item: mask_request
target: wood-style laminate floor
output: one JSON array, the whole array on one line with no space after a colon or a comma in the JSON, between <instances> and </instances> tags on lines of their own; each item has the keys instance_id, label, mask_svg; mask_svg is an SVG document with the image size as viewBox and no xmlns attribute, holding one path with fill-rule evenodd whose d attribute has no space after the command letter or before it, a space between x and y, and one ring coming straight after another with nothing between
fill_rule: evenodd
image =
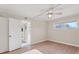
<instances>
[{"instance_id":1,"label":"wood-style laminate floor","mask_svg":"<svg viewBox=\"0 0 79 59\"><path fill-rule=\"evenodd\" d=\"M22 48L9 52L5 53L8 54L21 54L32 49L36 49L40 51L44 54L78 54L79 52L79 47L76 47L72 46L59 43L49 41L45 41L40 43L35 44L30 47L26 47Z\"/></svg>"}]
</instances>

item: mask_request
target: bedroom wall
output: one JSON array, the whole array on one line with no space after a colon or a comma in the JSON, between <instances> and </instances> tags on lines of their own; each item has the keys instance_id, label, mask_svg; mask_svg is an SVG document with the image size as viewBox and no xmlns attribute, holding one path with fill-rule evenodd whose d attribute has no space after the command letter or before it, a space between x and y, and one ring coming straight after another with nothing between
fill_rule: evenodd
<instances>
[{"instance_id":1,"label":"bedroom wall","mask_svg":"<svg viewBox=\"0 0 79 59\"><path fill-rule=\"evenodd\" d=\"M31 21L31 42L32 44L40 42L45 41L47 37L47 21L43 21L33 20L35 21Z\"/></svg>"},{"instance_id":2,"label":"bedroom wall","mask_svg":"<svg viewBox=\"0 0 79 59\"><path fill-rule=\"evenodd\" d=\"M7 51L8 51L9 47L7 46L9 45L8 40L8 22L7 18L3 17L0 17L0 53Z\"/></svg>"},{"instance_id":3,"label":"bedroom wall","mask_svg":"<svg viewBox=\"0 0 79 59\"><path fill-rule=\"evenodd\" d=\"M54 21L49 21L48 24L48 39L51 41L53 41L61 43L68 44L72 45L77 46L79 47L79 15L74 15L76 16L71 16L65 17L58 19L52 20ZM53 24L57 23L68 22L70 21L77 21L78 23L78 29L55 29L53 26Z\"/></svg>"}]
</instances>

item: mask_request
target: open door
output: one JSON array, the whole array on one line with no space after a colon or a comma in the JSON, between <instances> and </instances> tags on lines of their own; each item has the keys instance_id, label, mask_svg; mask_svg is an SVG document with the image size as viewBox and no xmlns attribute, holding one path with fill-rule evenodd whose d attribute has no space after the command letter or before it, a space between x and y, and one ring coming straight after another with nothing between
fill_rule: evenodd
<instances>
[{"instance_id":1,"label":"open door","mask_svg":"<svg viewBox=\"0 0 79 59\"><path fill-rule=\"evenodd\" d=\"M20 20L18 20L13 18L9 18L9 51L11 51L17 49L21 47L21 24Z\"/></svg>"}]
</instances>

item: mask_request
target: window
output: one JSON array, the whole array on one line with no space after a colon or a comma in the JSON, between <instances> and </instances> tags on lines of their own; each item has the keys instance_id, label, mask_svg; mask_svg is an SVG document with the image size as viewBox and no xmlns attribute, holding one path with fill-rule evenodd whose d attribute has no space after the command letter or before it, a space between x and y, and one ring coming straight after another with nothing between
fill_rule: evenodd
<instances>
[{"instance_id":1,"label":"window","mask_svg":"<svg viewBox=\"0 0 79 59\"><path fill-rule=\"evenodd\" d=\"M64 28L68 28L66 29L71 28L78 28L77 22L69 22L65 23L55 24L55 28L63 29Z\"/></svg>"},{"instance_id":2,"label":"window","mask_svg":"<svg viewBox=\"0 0 79 59\"><path fill-rule=\"evenodd\" d=\"M56 24L56 28L63 28L65 26L62 24Z\"/></svg>"},{"instance_id":3,"label":"window","mask_svg":"<svg viewBox=\"0 0 79 59\"><path fill-rule=\"evenodd\" d=\"M77 27L77 22L68 22L70 23L65 23L67 29L68 28L77 28L78 26Z\"/></svg>"}]
</instances>

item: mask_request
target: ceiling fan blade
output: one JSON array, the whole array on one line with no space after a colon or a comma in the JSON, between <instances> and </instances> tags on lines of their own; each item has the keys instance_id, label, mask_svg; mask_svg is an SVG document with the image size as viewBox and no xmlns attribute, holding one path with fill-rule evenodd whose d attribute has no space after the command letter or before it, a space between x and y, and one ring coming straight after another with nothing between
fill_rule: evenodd
<instances>
[{"instance_id":1,"label":"ceiling fan blade","mask_svg":"<svg viewBox=\"0 0 79 59\"><path fill-rule=\"evenodd\" d=\"M58 13L52 13L56 15L60 15L64 14L60 12Z\"/></svg>"},{"instance_id":2,"label":"ceiling fan blade","mask_svg":"<svg viewBox=\"0 0 79 59\"><path fill-rule=\"evenodd\" d=\"M48 8L50 9L48 10L53 10L61 5L62 4L57 4L56 6Z\"/></svg>"}]
</instances>

